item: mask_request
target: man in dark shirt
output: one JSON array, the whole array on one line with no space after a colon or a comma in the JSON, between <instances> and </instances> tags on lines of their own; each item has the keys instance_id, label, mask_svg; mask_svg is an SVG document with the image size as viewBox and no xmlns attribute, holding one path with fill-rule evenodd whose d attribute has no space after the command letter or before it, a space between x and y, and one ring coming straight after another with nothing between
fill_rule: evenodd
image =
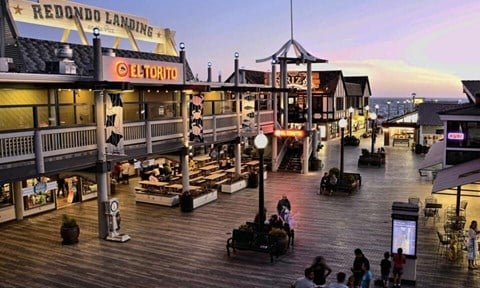
<instances>
[{"instance_id":1,"label":"man in dark shirt","mask_svg":"<svg viewBox=\"0 0 480 288\"><path fill-rule=\"evenodd\" d=\"M291 211L291 206L289 201L286 195L285 194L281 197L283 198L279 200L277 204L277 211L280 216L284 206L285 207L290 211Z\"/></svg>"},{"instance_id":2,"label":"man in dark shirt","mask_svg":"<svg viewBox=\"0 0 480 288\"><path fill-rule=\"evenodd\" d=\"M366 270L370 270L369 260L365 257L361 249L357 248L354 252L355 254L355 258L353 263L353 267L351 269L354 275L355 287L360 285L361 280L364 272L362 269L362 265L365 264L365 266Z\"/></svg>"}]
</instances>

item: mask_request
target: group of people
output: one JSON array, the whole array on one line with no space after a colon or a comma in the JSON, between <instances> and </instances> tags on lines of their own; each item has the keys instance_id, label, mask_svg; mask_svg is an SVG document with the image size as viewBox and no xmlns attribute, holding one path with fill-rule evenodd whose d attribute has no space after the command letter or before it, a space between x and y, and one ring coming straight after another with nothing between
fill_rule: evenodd
<instances>
[{"instance_id":1,"label":"group of people","mask_svg":"<svg viewBox=\"0 0 480 288\"><path fill-rule=\"evenodd\" d=\"M370 264L368 259L363 253L361 249L358 248L354 250L355 256L351 270L352 274L348 279L346 273L342 272L337 273L336 280L326 286L327 278L333 271L328 265L324 257L320 256L315 257L312 265L304 270L304 277L299 278L290 286L293 288L308 288L317 287L340 288L383 288L388 287L391 272L393 275L393 287L400 287L401 279L403 272L403 267L406 262L406 257L400 247L393 255L385 251L384 258L380 263L381 273L381 277L373 281L373 276L370 270ZM389 259L391 255L392 260Z\"/></svg>"},{"instance_id":2,"label":"group of people","mask_svg":"<svg viewBox=\"0 0 480 288\"><path fill-rule=\"evenodd\" d=\"M331 172L325 172L323 177L321 178L320 187L320 192L319 194L327 193L331 196L335 190L338 182L338 178L336 174Z\"/></svg>"}]
</instances>

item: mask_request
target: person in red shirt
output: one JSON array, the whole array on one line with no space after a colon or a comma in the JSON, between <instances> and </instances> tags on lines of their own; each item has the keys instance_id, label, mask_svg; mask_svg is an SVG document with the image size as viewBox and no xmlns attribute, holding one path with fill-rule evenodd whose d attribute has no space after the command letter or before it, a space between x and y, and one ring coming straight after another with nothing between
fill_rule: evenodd
<instances>
[{"instance_id":1,"label":"person in red shirt","mask_svg":"<svg viewBox=\"0 0 480 288\"><path fill-rule=\"evenodd\" d=\"M406 262L406 257L403 253L403 249L402 248L398 248L396 254L393 254L392 261L393 259L393 287L400 287L401 281L401 277L403 273L403 266Z\"/></svg>"}]
</instances>

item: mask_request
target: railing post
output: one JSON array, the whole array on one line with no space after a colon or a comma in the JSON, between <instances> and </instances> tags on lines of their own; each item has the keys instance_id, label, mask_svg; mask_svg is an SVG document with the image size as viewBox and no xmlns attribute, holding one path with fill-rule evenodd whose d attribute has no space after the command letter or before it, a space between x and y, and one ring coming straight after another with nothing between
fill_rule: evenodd
<instances>
[{"instance_id":1,"label":"railing post","mask_svg":"<svg viewBox=\"0 0 480 288\"><path fill-rule=\"evenodd\" d=\"M35 158L36 168L37 174L44 174L45 172L44 160L43 151L43 144L41 132L39 129L38 122L38 106L34 105L36 106L31 107L33 108L33 116L34 138L34 144Z\"/></svg>"}]
</instances>

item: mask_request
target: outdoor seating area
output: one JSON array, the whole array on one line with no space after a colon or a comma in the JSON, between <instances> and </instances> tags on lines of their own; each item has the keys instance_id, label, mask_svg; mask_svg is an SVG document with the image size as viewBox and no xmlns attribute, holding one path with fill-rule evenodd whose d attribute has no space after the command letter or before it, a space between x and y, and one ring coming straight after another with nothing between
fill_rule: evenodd
<instances>
[{"instance_id":1,"label":"outdoor seating area","mask_svg":"<svg viewBox=\"0 0 480 288\"><path fill-rule=\"evenodd\" d=\"M294 234L293 230L289 231L285 231L284 229L270 227L272 226L268 224L261 224L250 222L247 223L242 225L237 229L233 229L232 233L232 237L228 238L226 246L227 250L227 255L230 256L230 250L231 248L235 254L237 249L240 250L246 250L265 253L269 253L271 263L274 263L274 255L277 259L281 255L285 253L290 245L293 246L294 238Z\"/></svg>"}]
</instances>

